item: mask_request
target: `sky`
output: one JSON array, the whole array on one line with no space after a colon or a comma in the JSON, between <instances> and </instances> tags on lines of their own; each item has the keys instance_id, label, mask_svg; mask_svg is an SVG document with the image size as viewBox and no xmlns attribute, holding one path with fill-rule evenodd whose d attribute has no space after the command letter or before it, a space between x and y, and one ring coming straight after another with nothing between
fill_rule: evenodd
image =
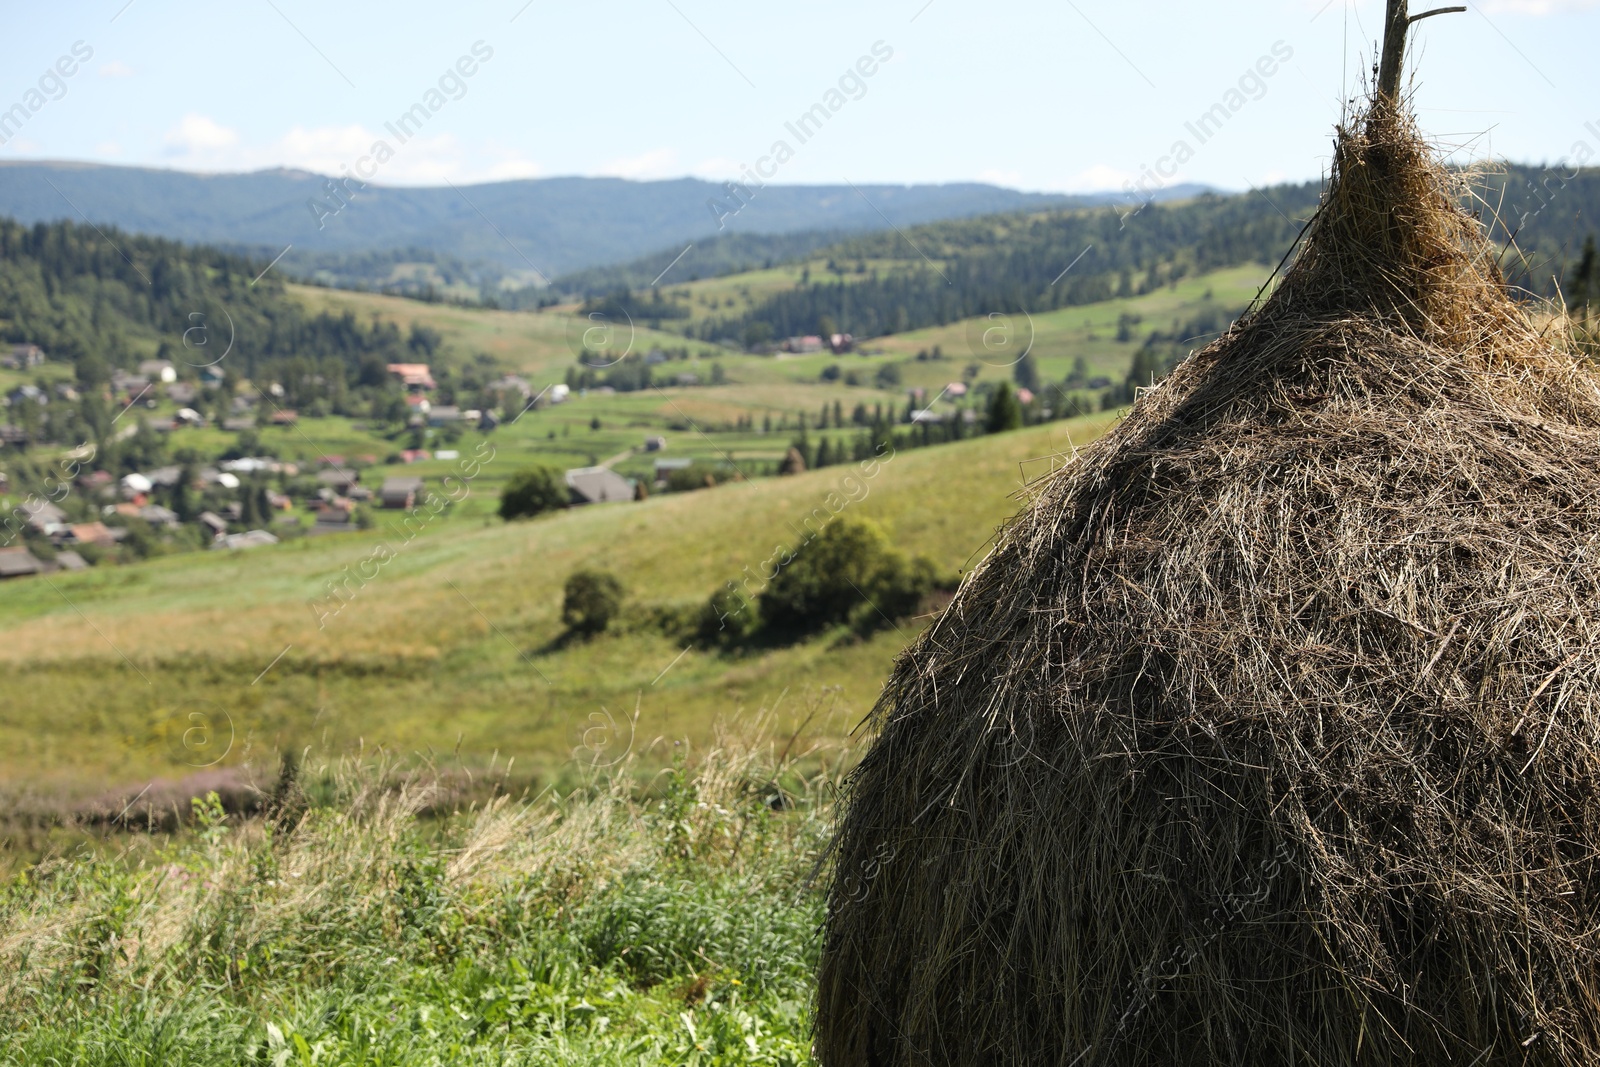
<instances>
[{"instance_id":1,"label":"sky","mask_svg":"<svg viewBox=\"0 0 1600 1067\"><path fill-rule=\"evenodd\" d=\"M696 0L472 0L333 4L323 0L236 0L230 3L96 0L32 6L10 13L0 53L0 109L23 104L24 120L0 127L0 159L70 160L204 171L245 171L285 165L336 175L358 167L380 185L435 185L561 175L734 178L763 159L764 179L786 184L984 181L1027 190L1079 192L1191 181L1228 189L1322 176L1342 99L1356 92L1371 65L1383 0L1253 0L1224 4L1095 0L820 0L783 4ZM1585 142L1600 156L1600 0L1414 0L1413 11L1465 1L1471 10L1421 21L1414 32L1415 103L1425 130L1462 161L1556 162ZM802 142L788 126L820 103L828 118ZM401 129L405 142L386 128L419 103L426 120ZM1193 125L1219 103L1227 121ZM393 151L378 164L372 151L380 139Z\"/></svg>"}]
</instances>

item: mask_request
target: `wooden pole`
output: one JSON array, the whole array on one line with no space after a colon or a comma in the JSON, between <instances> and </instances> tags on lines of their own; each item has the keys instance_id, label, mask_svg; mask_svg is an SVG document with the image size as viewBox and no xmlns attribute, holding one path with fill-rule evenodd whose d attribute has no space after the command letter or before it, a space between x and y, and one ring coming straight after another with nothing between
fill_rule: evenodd
<instances>
[{"instance_id":1,"label":"wooden pole","mask_svg":"<svg viewBox=\"0 0 1600 1067\"><path fill-rule=\"evenodd\" d=\"M1400 83L1403 71L1407 35L1410 25L1422 19L1441 14L1464 12L1468 9L1463 6L1439 8L1413 16L1408 13L1408 0L1388 0L1378 83L1378 94L1393 104L1398 102Z\"/></svg>"},{"instance_id":2,"label":"wooden pole","mask_svg":"<svg viewBox=\"0 0 1600 1067\"><path fill-rule=\"evenodd\" d=\"M1409 24L1408 9L1408 0L1388 0L1378 86L1379 95L1392 103L1397 102L1400 79L1403 68L1406 36Z\"/></svg>"}]
</instances>

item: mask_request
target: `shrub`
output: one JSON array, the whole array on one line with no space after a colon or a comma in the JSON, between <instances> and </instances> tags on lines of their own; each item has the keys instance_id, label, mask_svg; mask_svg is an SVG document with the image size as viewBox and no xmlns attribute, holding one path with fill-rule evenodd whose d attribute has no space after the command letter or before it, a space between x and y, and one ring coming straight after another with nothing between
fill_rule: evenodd
<instances>
[{"instance_id":1,"label":"shrub","mask_svg":"<svg viewBox=\"0 0 1600 1067\"><path fill-rule=\"evenodd\" d=\"M621 581L608 572L584 569L573 573L565 583L562 616L563 623L574 633L589 636L603 632L619 614L625 593Z\"/></svg>"},{"instance_id":2,"label":"shrub","mask_svg":"<svg viewBox=\"0 0 1600 1067\"><path fill-rule=\"evenodd\" d=\"M696 461L686 468L670 471L666 480L666 487L669 492L681 492L699 490L721 484L732 479L736 472L725 465Z\"/></svg>"},{"instance_id":3,"label":"shrub","mask_svg":"<svg viewBox=\"0 0 1600 1067\"><path fill-rule=\"evenodd\" d=\"M511 477L501 495L499 509L500 516L508 521L566 507L569 502L569 493L559 473L547 467L537 467L518 472Z\"/></svg>"},{"instance_id":4,"label":"shrub","mask_svg":"<svg viewBox=\"0 0 1600 1067\"><path fill-rule=\"evenodd\" d=\"M736 586L720 589L713 593L701 610L697 623L697 635L706 643L730 643L749 638L759 628L760 617L757 605Z\"/></svg>"},{"instance_id":5,"label":"shrub","mask_svg":"<svg viewBox=\"0 0 1600 1067\"><path fill-rule=\"evenodd\" d=\"M827 525L815 539L798 548L792 561L780 569L759 599L763 621L779 629L808 630L846 621L869 629L910 613L920 599L936 585L934 564L922 558L914 561L893 546L880 528L864 519L840 518Z\"/></svg>"}]
</instances>

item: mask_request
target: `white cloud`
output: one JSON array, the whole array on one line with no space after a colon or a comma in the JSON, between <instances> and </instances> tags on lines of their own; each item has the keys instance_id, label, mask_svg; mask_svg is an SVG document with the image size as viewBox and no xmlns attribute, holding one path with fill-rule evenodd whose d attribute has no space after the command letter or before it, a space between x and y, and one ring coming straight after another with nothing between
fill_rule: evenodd
<instances>
[{"instance_id":1,"label":"white cloud","mask_svg":"<svg viewBox=\"0 0 1600 1067\"><path fill-rule=\"evenodd\" d=\"M123 78L132 77L135 73L134 69L119 61L114 60L101 66L98 72L99 76L105 78Z\"/></svg>"},{"instance_id":2,"label":"white cloud","mask_svg":"<svg viewBox=\"0 0 1600 1067\"><path fill-rule=\"evenodd\" d=\"M1136 180L1138 175L1133 172L1121 170L1102 163L1094 165L1070 178L1062 184L1061 189L1066 192L1098 192L1112 190L1121 191L1128 181Z\"/></svg>"},{"instance_id":3,"label":"white cloud","mask_svg":"<svg viewBox=\"0 0 1600 1067\"><path fill-rule=\"evenodd\" d=\"M238 132L221 125L208 117L195 113L189 113L182 118L178 124L168 131L165 137L167 155L193 157L211 154L234 145L239 141Z\"/></svg>"},{"instance_id":4,"label":"white cloud","mask_svg":"<svg viewBox=\"0 0 1600 1067\"><path fill-rule=\"evenodd\" d=\"M675 153L671 149L663 148L646 152L638 156L615 159L602 164L596 171L601 175L634 179L649 179L666 177L678 172L675 167Z\"/></svg>"},{"instance_id":5,"label":"white cloud","mask_svg":"<svg viewBox=\"0 0 1600 1067\"><path fill-rule=\"evenodd\" d=\"M1019 188L1023 182L1022 174L1017 171L990 168L980 171L977 176L977 181L1010 188Z\"/></svg>"},{"instance_id":6,"label":"white cloud","mask_svg":"<svg viewBox=\"0 0 1600 1067\"><path fill-rule=\"evenodd\" d=\"M353 175L379 185L433 186L540 177L545 169L509 145L493 141L465 146L453 133L415 134L403 142L386 128L374 129L360 123L320 126L293 125L271 141L254 141L206 116L192 112L165 133L163 152L169 164L186 169L235 172L284 167L335 177ZM617 161L617 172L644 175L654 166L670 163L670 153L665 161L650 154L637 160ZM378 165L374 148L381 142L389 146L388 160ZM121 148L107 141L100 149L105 156Z\"/></svg>"},{"instance_id":7,"label":"white cloud","mask_svg":"<svg viewBox=\"0 0 1600 1067\"><path fill-rule=\"evenodd\" d=\"M502 181L541 177L545 169L534 161L517 158L502 159L488 168L484 178L491 181Z\"/></svg>"},{"instance_id":8,"label":"white cloud","mask_svg":"<svg viewBox=\"0 0 1600 1067\"><path fill-rule=\"evenodd\" d=\"M103 156L116 157L122 155L122 147L117 141L104 141L96 144L96 152Z\"/></svg>"},{"instance_id":9,"label":"white cloud","mask_svg":"<svg viewBox=\"0 0 1600 1067\"><path fill-rule=\"evenodd\" d=\"M348 173L380 137L361 125L355 124L349 126L308 128L296 125L279 139L268 153L273 164L299 168L324 174L339 175L342 169Z\"/></svg>"},{"instance_id":10,"label":"white cloud","mask_svg":"<svg viewBox=\"0 0 1600 1067\"><path fill-rule=\"evenodd\" d=\"M739 161L724 157L712 157L700 161L689 169L689 173L696 177L713 181L735 180L739 178L744 168Z\"/></svg>"}]
</instances>

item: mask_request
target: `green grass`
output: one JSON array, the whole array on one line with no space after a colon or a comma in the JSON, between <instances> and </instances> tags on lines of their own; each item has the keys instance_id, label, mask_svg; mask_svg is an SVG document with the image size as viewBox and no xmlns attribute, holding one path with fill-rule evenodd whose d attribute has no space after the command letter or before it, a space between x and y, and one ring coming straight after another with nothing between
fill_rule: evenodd
<instances>
[{"instance_id":1,"label":"green grass","mask_svg":"<svg viewBox=\"0 0 1600 1067\"><path fill-rule=\"evenodd\" d=\"M496 751L546 780L566 764L598 720L622 723L638 708L638 729L614 740L619 748L658 736L704 738L717 716L774 707L781 723L793 721L804 701L826 687L838 695L829 731L842 735L869 709L895 655L919 624L912 621L863 641L830 634L797 645L726 654L691 649L645 621L655 609L689 609L803 535L802 522L834 505L885 524L905 551L928 555L950 575L975 563L996 526L1016 510L1016 491L1106 428L1112 416L1098 416L945 446L901 452L865 479L853 465L569 512L510 525L491 517L495 485L528 457L508 446L487 465L464 500L408 541L397 512L380 512L380 527L366 533L307 538L241 553L197 553L8 584L0 608L0 662L7 673L7 702L0 723L0 769L12 787L80 794L156 774L185 774L195 760L179 743L197 709L230 730L226 764L269 761L286 746L310 745L332 754L379 746L401 753L458 751L480 762ZM588 643L558 643L561 588L567 574L585 565L615 571L632 593L621 629ZM360 573L382 543L394 552L338 613L322 619L312 609L346 573Z\"/></svg>"},{"instance_id":2,"label":"green grass","mask_svg":"<svg viewBox=\"0 0 1600 1067\"><path fill-rule=\"evenodd\" d=\"M821 797L838 782L795 773L790 747L760 741L681 756L671 770L640 787L626 765L566 796L491 803L424 820L417 813L441 806L435 782L372 764L343 764L302 779L276 814L244 821L197 802L195 826L173 839L130 839L121 855L108 850L39 864L0 890L0 1063L68 1067L229 1067L239 1064L409 1067L519 1063L796 1065L809 1062L809 1011L822 899L808 881L829 827ZM789 810L772 810L781 788Z\"/></svg>"}]
</instances>

